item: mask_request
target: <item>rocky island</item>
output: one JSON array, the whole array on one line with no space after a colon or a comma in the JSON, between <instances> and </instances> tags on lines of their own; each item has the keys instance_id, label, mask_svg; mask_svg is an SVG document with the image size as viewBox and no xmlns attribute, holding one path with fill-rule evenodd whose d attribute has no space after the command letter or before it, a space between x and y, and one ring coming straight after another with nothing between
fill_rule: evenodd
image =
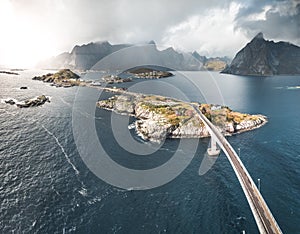
<instances>
[{"instance_id":1,"label":"rocky island","mask_svg":"<svg viewBox=\"0 0 300 234\"><path fill-rule=\"evenodd\" d=\"M4 101L6 104L15 105L20 108L24 108L40 106L46 103L46 102L50 102L50 98L44 95L42 95L35 98L29 99L28 99L22 102L18 102L17 100L11 99L4 100Z\"/></svg>"},{"instance_id":2,"label":"rocky island","mask_svg":"<svg viewBox=\"0 0 300 234\"><path fill-rule=\"evenodd\" d=\"M135 77L133 78L139 78L156 79L164 78L169 77L174 75L170 72L153 69L147 68L136 68L138 69L134 69L127 71Z\"/></svg>"},{"instance_id":3,"label":"rocky island","mask_svg":"<svg viewBox=\"0 0 300 234\"><path fill-rule=\"evenodd\" d=\"M117 113L134 116L136 118L135 125L136 132L144 139L155 142L159 142L165 138L197 138L208 137L209 133L205 126L196 113L190 103L166 97L154 95L147 95L129 92L123 92L122 94L116 95L106 100L101 100L97 102L97 107L113 111ZM267 117L260 115L255 115L245 114L233 111L229 108L224 106L208 104L198 104L197 104L204 115L225 135L230 135L254 129L264 125L267 121Z\"/></svg>"},{"instance_id":4,"label":"rocky island","mask_svg":"<svg viewBox=\"0 0 300 234\"><path fill-rule=\"evenodd\" d=\"M130 82L133 80L130 78L120 78L119 76L113 75L107 75L109 76L102 77L102 81L103 80L108 84L122 83L126 82Z\"/></svg>"},{"instance_id":5,"label":"rocky island","mask_svg":"<svg viewBox=\"0 0 300 234\"><path fill-rule=\"evenodd\" d=\"M73 72L69 69L63 69L54 74L50 73L40 76L36 76L31 79L36 80L38 80L49 83L52 83L53 86L60 87L65 87L65 88L69 87L82 85L82 82L79 80L80 76Z\"/></svg>"},{"instance_id":6,"label":"rocky island","mask_svg":"<svg viewBox=\"0 0 300 234\"><path fill-rule=\"evenodd\" d=\"M0 73L4 74L13 75L19 75L19 73L8 71L0 71Z\"/></svg>"}]
</instances>

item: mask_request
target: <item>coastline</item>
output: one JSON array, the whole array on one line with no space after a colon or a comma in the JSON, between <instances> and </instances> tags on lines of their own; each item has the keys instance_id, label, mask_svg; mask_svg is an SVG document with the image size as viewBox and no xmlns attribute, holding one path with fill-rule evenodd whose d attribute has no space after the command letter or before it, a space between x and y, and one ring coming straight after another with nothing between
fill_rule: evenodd
<instances>
[{"instance_id":1,"label":"coastline","mask_svg":"<svg viewBox=\"0 0 300 234\"><path fill-rule=\"evenodd\" d=\"M135 117L135 132L145 140L159 142L165 138L201 138L210 137L209 133L203 123L195 114L191 108L191 103L184 102L176 99L155 95L145 95L145 94L122 91L117 95L105 100L101 100L96 103L97 107L108 111L112 111L118 114L131 116ZM217 128L226 136L230 136L253 130L262 127L268 122L266 116L260 115L252 115L234 112L227 107L223 107L218 105L206 104L202 104L198 103L200 110L205 114L209 114L215 123ZM203 108L206 108L206 113L203 112ZM104 88L104 90L109 92L109 89ZM181 114L177 111L182 112Z\"/></svg>"},{"instance_id":2,"label":"coastline","mask_svg":"<svg viewBox=\"0 0 300 234\"><path fill-rule=\"evenodd\" d=\"M49 74L38 77L34 77L33 80L40 80L47 83L56 84L73 84L66 87L82 86L96 89L115 94L114 96L106 100L101 100L96 103L97 107L109 111L113 111L118 114L135 117L134 127L137 134L145 140L160 142L164 138L202 138L209 137L209 133L202 122L193 111L190 103L179 100L173 98L156 95L149 95L138 93L130 92L121 87L117 88L116 87L96 86L91 83L84 80L80 80L78 76L69 69L65 69L53 74ZM230 136L253 130L264 126L268 121L266 116L260 115L250 115L232 111L229 107L211 104L197 103L201 111L213 122L223 135ZM56 86L57 87L65 87L65 85Z\"/></svg>"}]
</instances>

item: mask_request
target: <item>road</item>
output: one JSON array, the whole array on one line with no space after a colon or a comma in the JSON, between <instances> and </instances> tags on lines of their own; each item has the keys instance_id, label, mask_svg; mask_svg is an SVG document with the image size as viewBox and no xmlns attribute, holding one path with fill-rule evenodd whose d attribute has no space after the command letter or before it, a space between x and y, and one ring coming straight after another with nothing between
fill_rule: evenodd
<instances>
[{"instance_id":1,"label":"road","mask_svg":"<svg viewBox=\"0 0 300 234\"><path fill-rule=\"evenodd\" d=\"M206 126L212 137L214 137L226 155L230 162L236 174L244 192L250 206L252 212L256 221L260 233L282 233L282 232L276 221L263 198L252 179L247 170L234 150L230 144L226 139L214 125L204 116L196 105L193 105L194 108L203 122Z\"/></svg>"}]
</instances>

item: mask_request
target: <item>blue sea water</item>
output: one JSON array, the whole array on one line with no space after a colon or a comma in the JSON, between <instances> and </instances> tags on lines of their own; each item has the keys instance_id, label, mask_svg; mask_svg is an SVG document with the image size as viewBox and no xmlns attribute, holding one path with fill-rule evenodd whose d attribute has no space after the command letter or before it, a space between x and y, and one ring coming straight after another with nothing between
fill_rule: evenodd
<instances>
[{"instance_id":1,"label":"blue sea water","mask_svg":"<svg viewBox=\"0 0 300 234\"><path fill-rule=\"evenodd\" d=\"M89 97L98 90L86 88L56 88L42 82L30 80L33 76L46 73L46 71L21 71L19 76L0 74L0 99L12 98L22 100L43 94L51 97L51 102L36 108L22 109L0 102L0 233L7 233L241 233L259 233L245 197L232 168L225 155L221 154L208 172L199 177L198 171L210 139L186 139L183 144L199 143L195 154L191 162L181 174L169 183L153 189L136 191L115 187L103 181L91 172L82 159L74 139L72 120L73 113L81 110L76 108L96 101ZM259 113L267 116L269 121L265 126L252 131L229 137L229 141L236 150L240 147L240 157L254 180L261 179L261 192L269 207L284 233L300 233L300 110L299 106L300 94L300 76L252 77L227 75L214 72L179 72L173 77L142 84L144 80L123 84L135 90L177 97L180 90L191 101L206 102L226 105L237 111L254 114ZM97 109L94 113L80 113L94 119L98 137L113 160L125 166L137 169L152 168L168 161L177 149L180 139L168 139L160 149L152 155L139 157L128 152L118 145L113 136L111 129L111 112ZM132 129L132 137L138 141L142 142ZM19 90L20 86L27 86L28 90ZM103 93L103 98L110 95Z\"/></svg>"}]
</instances>

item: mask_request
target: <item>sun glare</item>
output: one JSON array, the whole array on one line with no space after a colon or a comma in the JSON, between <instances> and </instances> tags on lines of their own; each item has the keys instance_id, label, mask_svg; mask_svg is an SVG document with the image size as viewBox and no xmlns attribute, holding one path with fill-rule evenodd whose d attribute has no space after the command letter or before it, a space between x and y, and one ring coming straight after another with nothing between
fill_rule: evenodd
<instances>
[{"instance_id":1,"label":"sun glare","mask_svg":"<svg viewBox=\"0 0 300 234\"><path fill-rule=\"evenodd\" d=\"M4 31L0 38L0 65L2 65L14 68L16 67L21 68L30 68L35 66L37 62L48 57L55 55L57 52L55 48L54 38L52 38L50 33L42 32L45 30L38 30L37 27L41 27L41 25L37 25L37 23L32 21L32 19L27 19L16 14L10 1L4 1L6 0L0 2L0 28Z\"/></svg>"}]
</instances>

